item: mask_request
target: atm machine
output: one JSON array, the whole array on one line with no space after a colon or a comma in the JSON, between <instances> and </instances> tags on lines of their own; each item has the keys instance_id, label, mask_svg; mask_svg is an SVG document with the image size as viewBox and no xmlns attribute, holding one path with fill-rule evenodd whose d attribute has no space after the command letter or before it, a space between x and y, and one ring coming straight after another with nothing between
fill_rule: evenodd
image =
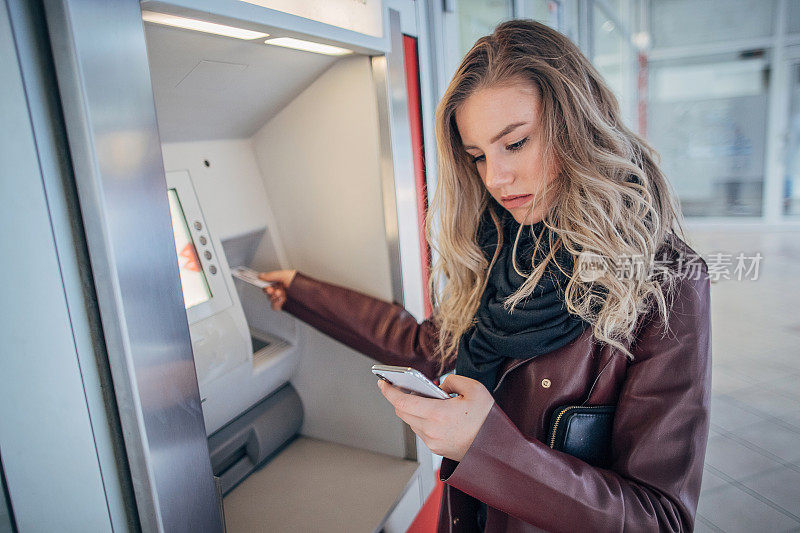
<instances>
[{"instance_id":1,"label":"atm machine","mask_svg":"<svg viewBox=\"0 0 800 533\"><path fill-rule=\"evenodd\" d=\"M314 346L301 353L296 320L268 308L270 300L258 289L231 276L227 256L235 257L238 263L249 264L266 230L230 240L227 247L217 238L214 226L204 215L188 170L166 172L167 190L184 301L189 326L200 397L213 473L218 479L224 496L228 531L369 530L384 526L392 509L406 490L419 491L418 463L404 458L404 450L383 442L370 442L369 431L377 426L391 436L391 414L382 412L363 357L350 355L361 367L361 376L340 375L330 366L348 364L341 346L332 349L339 354L326 357L317 354L332 342L317 333ZM334 422L354 425L350 440L317 427L318 438L301 435L305 407L291 381L295 378L306 381L313 407L314 396L321 396L313 389L324 388L327 403L337 411ZM367 381L369 392L360 411L348 406L348 396L365 393L357 389ZM298 375L299 359L308 357L307 376ZM246 315L242 302L248 302Z\"/></svg>"},{"instance_id":2,"label":"atm machine","mask_svg":"<svg viewBox=\"0 0 800 533\"><path fill-rule=\"evenodd\" d=\"M434 487L435 458L378 393L370 367L373 361L324 335L286 313L272 310L264 292L231 276L231 267L246 266L258 270L290 268L403 305L422 320L424 275L408 98L407 55L401 13L380 2L339 2L342 9L370 9L379 31L369 34L292 11L291 3L230 0L189 0L128 2L113 6L77 0L47 0L45 7L80 204L138 516L144 530L247 531L404 531ZM264 43L267 38L331 47L332 56ZM251 32L249 40L207 32L208 24Z\"/></svg>"},{"instance_id":3,"label":"atm machine","mask_svg":"<svg viewBox=\"0 0 800 533\"><path fill-rule=\"evenodd\" d=\"M256 465L298 431L302 420L302 408L297 395L289 383L296 366L296 359L293 355L296 339L291 342L264 331L269 325L260 325L254 317L252 327L248 325L223 247L204 215L187 170L166 172L167 191L184 302L189 325L203 415L207 434L216 436L212 450L212 462L226 492L250 471L243 472L243 464ZM276 398L287 398L286 420L271 420L265 423L270 427L262 439L256 439L256 434L263 429L251 420L257 413L251 412L247 417L250 422L239 430L238 447L229 442L217 444L223 435L231 435L231 429L220 434L219 429L250 410L264 410L267 404L262 401L283 386L287 389ZM262 295L247 295L259 304L264 305ZM295 328L286 328L284 335L295 338ZM266 443L275 441L273 449Z\"/></svg>"}]
</instances>

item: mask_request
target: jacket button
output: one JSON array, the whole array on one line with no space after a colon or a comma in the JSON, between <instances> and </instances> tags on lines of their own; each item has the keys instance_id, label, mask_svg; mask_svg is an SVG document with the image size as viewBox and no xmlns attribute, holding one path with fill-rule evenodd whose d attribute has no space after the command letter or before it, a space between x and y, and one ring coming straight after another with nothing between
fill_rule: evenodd
<instances>
[{"instance_id":1,"label":"jacket button","mask_svg":"<svg viewBox=\"0 0 800 533\"><path fill-rule=\"evenodd\" d=\"M548 379L546 378L541 381L541 386L545 388L549 388L551 385L551 381Z\"/></svg>"}]
</instances>

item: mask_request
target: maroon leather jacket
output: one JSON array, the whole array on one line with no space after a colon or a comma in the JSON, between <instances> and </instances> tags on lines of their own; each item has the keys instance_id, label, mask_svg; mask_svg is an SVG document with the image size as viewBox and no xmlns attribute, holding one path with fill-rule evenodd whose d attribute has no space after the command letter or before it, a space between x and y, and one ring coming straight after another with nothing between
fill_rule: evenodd
<instances>
[{"instance_id":1,"label":"maroon leather jacket","mask_svg":"<svg viewBox=\"0 0 800 533\"><path fill-rule=\"evenodd\" d=\"M692 531L700 488L709 424L711 362L710 335L710 291L706 265L700 258L695 275L684 264L693 250L677 238L666 247L676 267L688 274L678 282L669 318L670 331L666 337L654 311L641 317L632 346L633 361L616 349L593 339L591 327L567 346L528 360L509 358L502 369L494 394L496 402L461 462L443 458L439 476L445 484L438 526L438 532L477 531L477 498L488 505L486 532L667 531ZM402 307L337 285L325 283L298 272L288 291L283 309L337 340L385 364L411 366L436 379L438 362L434 359L437 331L430 318L420 323ZM598 468L549 447L546 441L551 413L556 407L575 404L617 406L612 431L612 462L609 469Z\"/></svg>"}]
</instances>

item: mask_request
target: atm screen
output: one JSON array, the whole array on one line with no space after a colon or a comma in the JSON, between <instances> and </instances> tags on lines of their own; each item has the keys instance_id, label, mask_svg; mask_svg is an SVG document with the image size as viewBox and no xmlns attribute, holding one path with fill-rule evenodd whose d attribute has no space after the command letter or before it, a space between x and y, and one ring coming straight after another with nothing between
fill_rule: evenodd
<instances>
[{"instance_id":1,"label":"atm screen","mask_svg":"<svg viewBox=\"0 0 800 533\"><path fill-rule=\"evenodd\" d=\"M175 240L180 276L183 292L185 307L187 309L207 301L212 297L211 291L197 254L176 189L169 189L168 194L173 230Z\"/></svg>"}]
</instances>

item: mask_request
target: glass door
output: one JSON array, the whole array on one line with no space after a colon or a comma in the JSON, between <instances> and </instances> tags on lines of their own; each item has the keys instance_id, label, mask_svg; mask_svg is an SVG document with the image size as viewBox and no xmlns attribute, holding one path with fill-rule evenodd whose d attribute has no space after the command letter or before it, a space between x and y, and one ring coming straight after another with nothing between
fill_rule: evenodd
<instances>
[{"instance_id":1,"label":"glass door","mask_svg":"<svg viewBox=\"0 0 800 533\"><path fill-rule=\"evenodd\" d=\"M632 41L631 30L632 8L630 2L623 0L611 0L606 2L591 2L588 14L589 18L588 22L591 42L590 48L591 60L618 99L623 120L630 129L636 130L638 121L637 108L638 96L638 77L637 51Z\"/></svg>"},{"instance_id":2,"label":"glass door","mask_svg":"<svg viewBox=\"0 0 800 533\"><path fill-rule=\"evenodd\" d=\"M788 89L789 111L787 119L785 138L783 208L784 215L788 217L797 218L800 213L800 57L790 61L787 69L788 77Z\"/></svg>"},{"instance_id":3,"label":"glass door","mask_svg":"<svg viewBox=\"0 0 800 533\"><path fill-rule=\"evenodd\" d=\"M729 53L712 56L669 59L652 61L649 66L649 82L650 94L648 124L649 139L663 156L663 168L680 197L684 213L687 217L758 217L762 215L766 134L769 90L767 72L770 65L768 54L750 55Z\"/></svg>"}]
</instances>

